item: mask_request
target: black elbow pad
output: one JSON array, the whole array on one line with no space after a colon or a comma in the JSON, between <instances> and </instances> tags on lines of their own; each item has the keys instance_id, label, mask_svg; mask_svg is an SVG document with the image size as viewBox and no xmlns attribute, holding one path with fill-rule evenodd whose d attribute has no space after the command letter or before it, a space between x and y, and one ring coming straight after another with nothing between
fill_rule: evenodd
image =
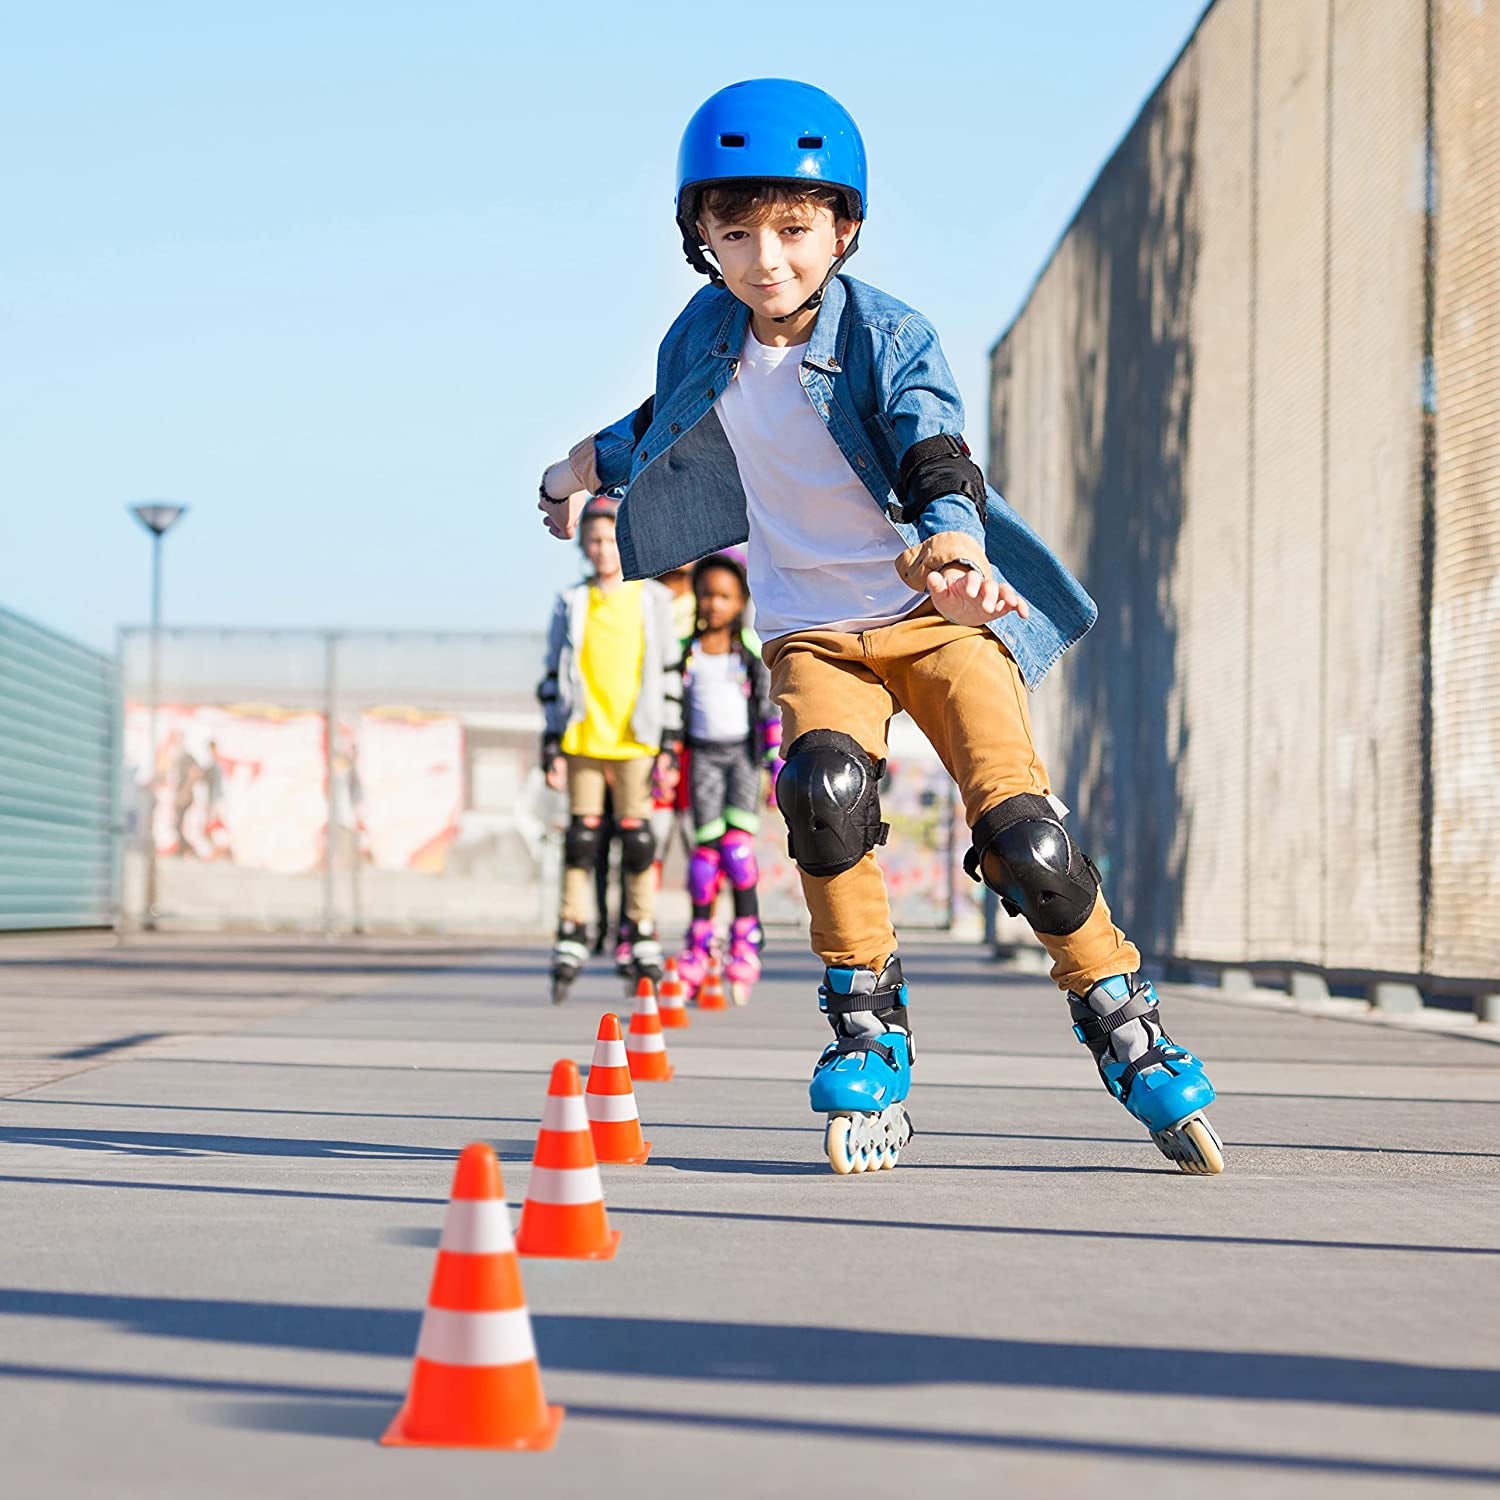
<instances>
[{"instance_id":1,"label":"black elbow pad","mask_svg":"<svg viewBox=\"0 0 1500 1500\"><path fill-rule=\"evenodd\" d=\"M950 494L961 494L975 503L981 523L985 522L987 513L985 480L982 471L972 460L969 448L962 438L946 433L914 443L906 452L901 462L896 489L901 505L901 520L907 523L914 523L934 500Z\"/></svg>"}]
</instances>

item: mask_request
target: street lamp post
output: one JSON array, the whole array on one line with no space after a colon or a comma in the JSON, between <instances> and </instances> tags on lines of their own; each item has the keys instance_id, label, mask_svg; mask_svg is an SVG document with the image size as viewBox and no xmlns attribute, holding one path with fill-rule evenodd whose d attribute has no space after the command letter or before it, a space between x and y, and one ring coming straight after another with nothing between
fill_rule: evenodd
<instances>
[{"instance_id":1,"label":"street lamp post","mask_svg":"<svg viewBox=\"0 0 1500 1500\"><path fill-rule=\"evenodd\" d=\"M145 930L155 930L158 901L158 874L154 827L158 788L156 771L160 690L161 560L162 538L187 510L186 505L165 501L150 501L131 505L130 511L152 535L152 585L150 659L149 739L147 751L150 798L146 831L147 856L145 906L142 925Z\"/></svg>"}]
</instances>

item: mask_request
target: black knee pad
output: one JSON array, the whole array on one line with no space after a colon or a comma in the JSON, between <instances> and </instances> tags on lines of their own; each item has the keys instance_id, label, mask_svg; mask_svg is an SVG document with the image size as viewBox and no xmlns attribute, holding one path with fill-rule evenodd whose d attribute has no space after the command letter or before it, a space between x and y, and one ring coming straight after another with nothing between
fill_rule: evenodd
<instances>
[{"instance_id":1,"label":"black knee pad","mask_svg":"<svg viewBox=\"0 0 1500 1500\"><path fill-rule=\"evenodd\" d=\"M803 871L814 876L833 876L854 867L867 851L886 842L889 826L880 820L879 783L887 764L868 755L852 737L837 731L822 729L804 732L786 749L784 766L776 782L776 800L788 827L788 853Z\"/></svg>"},{"instance_id":2,"label":"black knee pad","mask_svg":"<svg viewBox=\"0 0 1500 1500\"><path fill-rule=\"evenodd\" d=\"M1008 799L984 813L972 829L973 845L964 858L966 872L997 892L1010 915L1023 915L1037 933L1064 937L1081 927L1093 909L1101 882L1093 862L1072 842L1048 798L1024 793Z\"/></svg>"},{"instance_id":3,"label":"black knee pad","mask_svg":"<svg viewBox=\"0 0 1500 1500\"><path fill-rule=\"evenodd\" d=\"M655 858L656 844L650 828L645 823L620 829L623 870L631 874L640 874L650 869Z\"/></svg>"},{"instance_id":4,"label":"black knee pad","mask_svg":"<svg viewBox=\"0 0 1500 1500\"><path fill-rule=\"evenodd\" d=\"M581 816L571 818L566 831L564 843L564 859L566 868L592 870L595 865L604 830L601 826L589 826Z\"/></svg>"}]
</instances>

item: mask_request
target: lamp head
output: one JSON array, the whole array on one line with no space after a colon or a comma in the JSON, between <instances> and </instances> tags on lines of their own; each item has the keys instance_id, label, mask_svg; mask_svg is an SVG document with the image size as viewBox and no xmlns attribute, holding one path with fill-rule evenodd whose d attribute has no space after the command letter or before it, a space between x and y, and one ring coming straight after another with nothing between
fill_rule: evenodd
<instances>
[{"instance_id":1,"label":"lamp head","mask_svg":"<svg viewBox=\"0 0 1500 1500\"><path fill-rule=\"evenodd\" d=\"M164 535L186 511L187 507L179 503L167 501L146 501L130 506L131 511L141 524L157 536Z\"/></svg>"}]
</instances>

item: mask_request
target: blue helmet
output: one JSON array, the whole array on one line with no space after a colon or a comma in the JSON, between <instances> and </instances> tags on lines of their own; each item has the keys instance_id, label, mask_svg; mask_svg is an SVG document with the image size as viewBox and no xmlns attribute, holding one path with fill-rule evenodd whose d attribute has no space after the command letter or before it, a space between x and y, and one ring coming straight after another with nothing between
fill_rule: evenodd
<instances>
[{"instance_id":1,"label":"blue helmet","mask_svg":"<svg viewBox=\"0 0 1500 1500\"><path fill-rule=\"evenodd\" d=\"M812 85L785 79L756 79L733 84L714 94L696 111L684 132L678 158L676 213L690 264L717 281L717 272L701 253L696 226L696 196L689 190L737 180L766 180L842 189L850 218L861 222L867 215L867 170L863 139L852 117L833 97Z\"/></svg>"},{"instance_id":2,"label":"blue helmet","mask_svg":"<svg viewBox=\"0 0 1500 1500\"><path fill-rule=\"evenodd\" d=\"M834 98L812 85L784 79L757 79L731 85L714 94L695 112L684 133L678 159L676 204L679 215L693 204L683 202L686 189L739 179L767 179L843 188L848 199L851 218L861 220L867 215L867 173L864 143L854 120Z\"/></svg>"}]
</instances>

